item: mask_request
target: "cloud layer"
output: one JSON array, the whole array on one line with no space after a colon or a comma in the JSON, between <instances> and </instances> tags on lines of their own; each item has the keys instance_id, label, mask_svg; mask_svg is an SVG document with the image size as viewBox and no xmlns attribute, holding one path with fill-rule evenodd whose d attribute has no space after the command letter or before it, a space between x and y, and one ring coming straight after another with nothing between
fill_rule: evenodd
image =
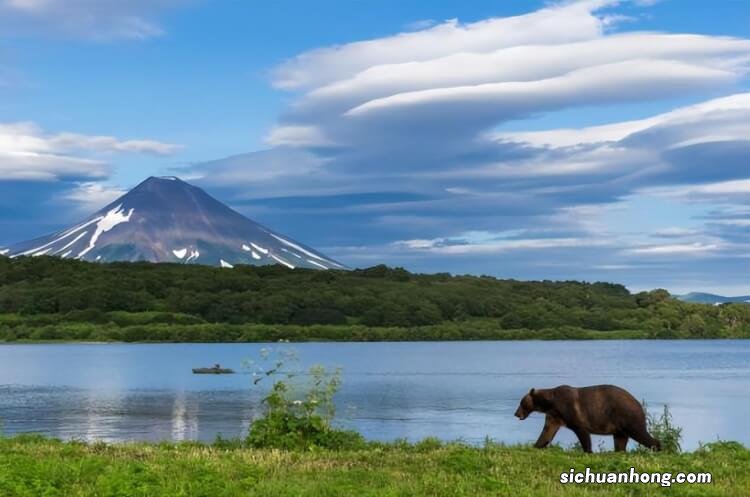
<instances>
[{"instance_id":1,"label":"cloud layer","mask_svg":"<svg viewBox=\"0 0 750 497\"><path fill-rule=\"evenodd\" d=\"M297 224L298 238L331 245L325 249L353 265L384 261L427 270L477 269L503 275L619 279L626 269L629 283L639 285L702 257L702 272L684 271L682 286L709 276L721 256L724 263L746 257L745 217L723 217L730 207L749 192L746 158L750 155L750 94L737 91L750 71L750 39L690 34L622 31L616 24L628 19L617 11L619 2L602 0L562 3L520 16L464 24L453 20L388 37L311 50L283 63L274 71L274 85L297 96L266 138L271 149L195 166L201 182L263 219L286 226ZM584 125L578 128L523 131L524 123L562 111L586 113L593 107L611 108L713 94L708 100L635 121L612 121L605 125ZM638 213L658 203L660 212L650 223L639 226ZM299 223L300 217L315 219L315 223Z\"/></svg>"},{"instance_id":2,"label":"cloud layer","mask_svg":"<svg viewBox=\"0 0 750 497\"><path fill-rule=\"evenodd\" d=\"M150 140L122 140L109 136L94 136L72 133L47 134L36 124L28 122L0 124L0 175L4 181L15 180L30 180L47 181L76 178L100 179L109 175L109 166L105 158L111 154L128 153L138 153L166 155L176 152L181 146Z\"/></svg>"}]
</instances>

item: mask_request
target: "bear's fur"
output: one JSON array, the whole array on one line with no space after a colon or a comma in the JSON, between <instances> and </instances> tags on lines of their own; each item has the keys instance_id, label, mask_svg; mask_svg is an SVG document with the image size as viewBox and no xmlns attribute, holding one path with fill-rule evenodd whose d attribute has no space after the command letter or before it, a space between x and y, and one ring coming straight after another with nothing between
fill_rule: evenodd
<instances>
[{"instance_id":1,"label":"bear's fur","mask_svg":"<svg viewBox=\"0 0 750 497\"><path fill-rule=\"evenodd\" d=\"M533 412L543 412L546 417L544 427L535 445L539 449L549 445L559 429L564 426L572 430L577 436L584 451L591 452L591 434L604 435L613 435L615 451L625 451L629 437L650 449L660 450L660 443L648 433L645 413L640 403L624 389L611 385L601 385L578 388L565 385L550 389L532 389L523 397L514 415L523 421Z\"/></svg>"}]
</instances>

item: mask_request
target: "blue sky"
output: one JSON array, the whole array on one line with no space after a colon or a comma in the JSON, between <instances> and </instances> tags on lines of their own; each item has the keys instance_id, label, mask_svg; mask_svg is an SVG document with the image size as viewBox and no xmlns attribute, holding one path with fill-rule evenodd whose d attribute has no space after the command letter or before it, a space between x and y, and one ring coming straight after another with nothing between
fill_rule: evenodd
<instances>
[{"instance_id":1,"label":"blue sky","mask_svg":"<svg viewBox=\"0 0 750 497\"><path fill-rule=\"evenodd\" d=\"M743 0L584 0L577 2L503 1L382 1L370 0L242 2L225 0L0 0L0 245L48 233L88 215L150 175L177 174L202 187L245 214L355 267L386 263L419 271L487 274L524 279L574 279L620 281L635 290L662 286L676 292L703 290L732 294L749 293L750 201L750 10Z\"/></svg>"}]
</instances>

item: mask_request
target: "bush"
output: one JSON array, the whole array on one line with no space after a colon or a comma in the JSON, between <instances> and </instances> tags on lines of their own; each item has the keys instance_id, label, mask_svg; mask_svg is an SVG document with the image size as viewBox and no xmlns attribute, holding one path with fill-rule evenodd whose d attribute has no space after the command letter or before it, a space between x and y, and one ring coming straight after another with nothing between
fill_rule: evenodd
<instances>
[{"instance_id":1,"label":"bush","mask_svg":"<svg viewBox=\"0 0 750 497\"><path fill-rule=\"evenodd\" d=\"M747 450L741 443L734 441L729 441L720 440L711 443L701 444L696 453L725 453L737 457Z\"/></svg>"},{"instance_id":2,"label":"bush","mask_svg":"<svg viewBox=\"0 0 750 497\"><path fill-rule=\"evenodd\" d=\"M252 423L246 442L249 446L257 448L300 449L322 448L329 449L352 449L366 446L363 437L357 432L332 428L331 423L335 415L335 409L333 398L340 385L341 370L330 372L320 366L315 366L310 369L307 382L300 384L293 382L294 374L284 372L285 360L293 359L293 355L285 351L277 352L277 357L273 358L267 348L260 352L263 359L272 359L272 366L255 371L256 384L272 375L285 374L287 380L276 380L270 392L262 399L266 409L265 415Z\"/></svg>"},{"instance_id":3,"label":"bush","mask_svg":"<svg viewBox=\"0 0 750 497\"><path fill-rule=\"evenodd\" d=\"M682 428L674 424L669 408L665 403L662 413L658 416L648 413L645 402L642 402L647 413L647 425L649 433L661 443L661 451L668 453L681 453L681 440Z\"/></svg>"},{"instance_id":4,"label":"bush","mask_svg":"<svg viewBox=\"0 0 750 497\"><path fill-rule=\"evenodd\" d=\"M338 450L359 448L365 445L363 437L358 433L354 431L336 429L328 426L320 416L301 416L286 412L270 412L266 416L255 421L252 425L246 441L249 446L256 448L274 448L286 450L320 448Z\"/></svg>"}]
</instances>

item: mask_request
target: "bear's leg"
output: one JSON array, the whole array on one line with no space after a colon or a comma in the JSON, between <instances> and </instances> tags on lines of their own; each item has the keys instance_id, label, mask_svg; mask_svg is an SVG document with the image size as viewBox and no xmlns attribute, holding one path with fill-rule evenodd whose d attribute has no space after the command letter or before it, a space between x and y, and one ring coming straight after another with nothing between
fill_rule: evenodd
<instances>
[{"instance_id":1,"label":"bear's leg","mask_svg":"<svg viewBox=\"0 0 750 497\"><path fill-rule=\"evenodd\" d=\"M572 431L577 435L580 444L584 452L588 453L592 453L592 446L591 437L589 433L581 429L575 429Z\"/></svg>"},{"instance_id":2,"label":"bear's leg","mask_svg":"<svg viewBox=\"0 0 750 497\"><path fill-rule=\"evenodd\" d=\"M617 452L622 452L626 451L628 440L629 437L625 434L614 434L614 450Z\"/></svg>"},{"instance_id":3,"label":"bear's leg","mask_svg":"<svg viewBox=\"0 0 750 497\"><path fill-rule=\"evenodd\" d=\"M547 447L554 437L562 425L562 421L558 419L548 415L545 416L545 422L543 430L534 446L537 448L542 448Z\"/></svg>"}]
</instances>

